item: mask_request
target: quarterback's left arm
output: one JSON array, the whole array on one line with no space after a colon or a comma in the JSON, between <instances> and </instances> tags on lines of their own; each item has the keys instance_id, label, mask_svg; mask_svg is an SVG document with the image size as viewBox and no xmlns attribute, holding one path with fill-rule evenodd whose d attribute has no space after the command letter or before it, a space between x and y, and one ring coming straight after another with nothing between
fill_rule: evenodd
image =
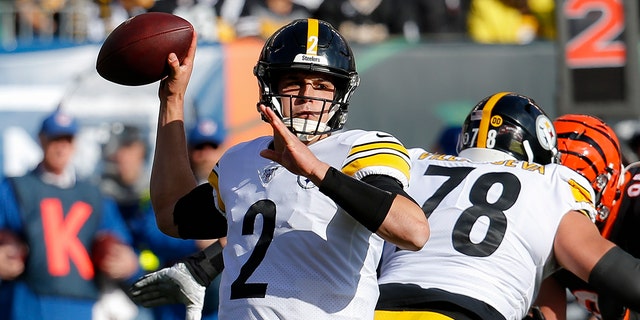
<instances>
[{"instance_id":1,"label":"quarterback's left arm","mask_svg":"<svg viewBox=\"0 0 640 320\"><path fill-rule=\"evenodd\" d=\"M270 122L274 132L274 148L261 150L261 156L279 163L293 173L308 178L343 209L370 230L376 233L386 240L395 244L402 249L413 250L420 250L429 238L429 225L422 209L409 198L400 194L386 191L349 176L321 161L292 133L288 129L270 108L260 105L260 110L265 118Z\"/></svg>"}]
</instances>

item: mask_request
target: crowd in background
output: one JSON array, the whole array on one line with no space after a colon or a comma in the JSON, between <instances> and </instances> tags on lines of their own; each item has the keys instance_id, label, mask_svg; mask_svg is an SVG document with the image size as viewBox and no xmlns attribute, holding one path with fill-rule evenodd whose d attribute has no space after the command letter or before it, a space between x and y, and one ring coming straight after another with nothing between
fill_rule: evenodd
<instances>
[{"instance_id":1,"label":"crowd in background","mask_svg":"<svg viewBox=\"0 0 640 320\"><path fill-rule=\"evenodd\" d=\"M55 110L42 121L38 135L43 154L40 163L27 173L17 177L4 177L0 181L0 319L73 319L116 320L165 320L184 319L185 309L183 305L171 305L148 309L136 305L128 298L126 288L140 276L171 264L178 259L209 246L217 240L185 240L169 237L157 228L149 196L149 181L151 150L147 134L141 127L123 122L112 122L107 140L102 146L102 164L91 177L78 176L72 162L76 149L76 139L82 125L79 120L63 111ZM199 182L204 183L209 172L222 153L226 132L223 126L210 119L199 119L189 130L188 143L192 172ZM217 320L218 290L219 281L215 280L208 289L202 315L205 320Z\"/></svg>"},{"instance_id":2,"label":"crowd in background","mask_svg":"<svg viewBox=\"0 0 640 320\"><path fill-rule=\"evenodd\" d=\"M397 38L412 42L428 39L468 39L481 43L527 44L533 41L554 39L556 32L554 13L556 9L554 0L279 0L11 0L0 0L0 44L65 39L77 42L99 42L124 20L144 12L169 12L183 17L193 24L202 42L227 42L246 37L265 38L281 26L296 18L314 17L328 21L336 26L352 43L372 44ZM112 137L103 149L105 163L103 175L97 183L105 197L113 198L131 235L130 242L138 255L141 272L149 272L170 264L176 259L205 246L210 243L186 242L165 237L155 227L148 197L148 172L149 148L138 129L120 124L113 124ZM225 136L215 129L216 124L206 123L194 127L190 134L190 154L192 159L203 159L206 173L219 156L217 151ZM454 154L459 128L445 128L433 148ZM138 319L179 319L184 310L155 309L153 315L138 309ZM215 282L204 311L215 317L216 299ZM639 130L628 137L629 148L637 150L640 135ZM193 169L199 181L203 182L195 163ZM143 233L156 230L155 234ZM170 252L172 256L161 256Z\"/></svg>"},{"instance_id":3,"label":"crowd in background","mask_svg":"<svg viewBox=\"0 0 640 320\"><path fill-rule=\"evenodd\" d=\"M414 42L425 38L434 39L469 39L481 43L498 43L523 44L542 39L548 40L555 38L554 0L312 0L46 0L2 0L0 4L0 39L5 49L10 49L22 43L45 42L59 39L74 42L100 42L116 27L126 19L144 12L166 12L175 14L189 20L198 32L201 41L226 42L245 37L265 38L282 25L297 18L315 17L332 23L352 43L372 44L395 38L402 38Z\"/></svg>"}]
</instances>

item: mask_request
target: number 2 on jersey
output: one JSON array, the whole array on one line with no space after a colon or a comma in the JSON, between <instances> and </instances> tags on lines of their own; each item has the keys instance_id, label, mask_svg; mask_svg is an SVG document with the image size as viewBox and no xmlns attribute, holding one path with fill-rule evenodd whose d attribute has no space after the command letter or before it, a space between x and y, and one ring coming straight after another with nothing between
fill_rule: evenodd
<instances>
[{"instance_id":1,"label":"number 2 on jersey","mask_svg":"<svg viewBox=\"0 0 640 320\"><path fill-rule=\"evenodd\" d=\"M263 224L260 236L251 255L242 267L238 276L231 285L230 296L230 300L248 298L264 298L266 293L267 283L245 283L257 268L264 258L268 248L273 238L275 227L276 205L270 200L260 200L252 205L248 210L243 219L242 235L247 235L254 234L254 224L259 213L263 216Z\"/></svg>"},{"instance_id":2,"label":"number 2 on jersey","mask_svg":"<svg viewBox=\"0 0 640 320\"><path fill-rule=\"evenodd\" d=\"M521 183L515 175L507 172L493 172L483 174L478 177L472 186L469 195L469 201L473 204L461 213L454 226L452 234L452 240L455 250L466 255L480 257L486 257L495 252L503 239L507 228L507 221L504 211L512 207L516 202L521 189ZM446 167L430 165L425 172L424 176L445 176L449 177L424 204L422 208L428 218L446 196L462 182L475 167ZM490 221L485 238L479 243L472 242L470 235L473 227L477 220L485 215ZM488 191L496 184L502 185L502 193L492 204L487 201Z\"/></svg>"}]
</instances>

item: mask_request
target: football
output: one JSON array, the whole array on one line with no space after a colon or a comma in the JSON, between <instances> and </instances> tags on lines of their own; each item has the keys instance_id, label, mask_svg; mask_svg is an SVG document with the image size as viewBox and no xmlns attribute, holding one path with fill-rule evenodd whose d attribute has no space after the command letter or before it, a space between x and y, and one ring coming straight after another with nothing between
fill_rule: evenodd
<instances>
[{"instance_id":1,"label":"football","mask_svg":"<svg viewBox=\"0 0 640 320\"><path fill-rule=\"evenodd\" d=\"M121 85L134 86L149 84L160 80L168 74L168 65L166 61L169 53L174 52L182 64L190 46L194 31L192 24L182 18L172 14L160 12L148 12L133 17L125 21L112 31L103 43L98 54L96 65L96 69L99 75L107 80Z\"/></svg>"}]
</instances>

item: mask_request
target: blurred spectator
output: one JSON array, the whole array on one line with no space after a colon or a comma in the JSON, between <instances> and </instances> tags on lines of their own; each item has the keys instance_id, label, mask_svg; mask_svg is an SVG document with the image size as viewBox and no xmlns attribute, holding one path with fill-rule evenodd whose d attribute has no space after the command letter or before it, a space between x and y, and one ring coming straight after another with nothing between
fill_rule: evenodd
<instances>
[{"instance_id":1,"label":"blurred spectator","mask_svg":"<svg viewBox=\"0 0 640 320\"><path fill-rule=\"evenodd\" d=\"M183 240L170 237L160 232L155 223L155 218L149 197L149 181L148 166L149 146L142 129L136 126L120 123L114 123L111 127L111 134L109 139L103 147L103 154L105 158L104 172L101 183L102 190L115 199L126 223L132 233L136 250L140 264L145 272L151 272L168 265L172 264L178 259L198 251L210 245L213 241L209 240ZM185 310L183 305L173 305L141 310L138 312L156 320L173 320L184 319ZM217 320L217 287L212 285L208 293L202 315L204 320ZM207 145L199 150L207 150L211 143L219 144L222 140L211 140L211 133L215 131L216 127L211 131L211 126L203 126L201 134L193 137L202 145ZM212 165L207 171L211 172Z\"/></svg>"},{"instance_id":2,"label":"blurred spectator","mask_svg":"<svg viewBox=\"0 0 640 320\"><path fill-rule=\"evenodd\" d=\"M640 120L634 119L627 119L617 123L612 127L620 140L620 144L622 153L623 163L625 166L629 164L640 160Z\"/></svg>"},{"instance_id":3,"label":"blurred spectator","mask_svg":"<svg viewBox=\"0 0 640 320\"><path fill-rule=\"evenodd\" d=\"M627 142L627 145L635 157L634 161L640 159L640 133L636 132Z\"/></svg>"},{"instance_id":4,"label":"blurred spectator","mask_svg":"<svg viewBox=\"0 0 640 320\"><path fill-rule=\"evenodd\" d=\"M130 245L131 237L113 202L106 199L95 184L78 179L70 163L74 152L74 138L78 130L77 120L57 110L43 120L39 135L43 153L43 159L34 170L21 177L7 178L0 183L0 230L9 230L23 239L28 248L28 253L23 261L25 271L13 281L3 281L0 287L0 319L104 319L133 319L136 315L135 305L117 297L102 295L96 281L98 275L117 281L133 280L139 276L136 256ZM98 307L101 303L109 305L111 309L107 315ZM24 249L18 244L17 251L24 254ZM9 267L3 263L0 269Z\"/></svg>"},{"instance_id":5,"label":"blurred spectator","mask_svg":"<svg viewBox=\"0 0 640 320\"><path fill-rule=\"evenodd\" d=\"M401 6L397 1L391 0L324 0L313 14L313 17L324 20L334 25L345 38L352 43L369 44L382 42L393 36L402 36L409 41L418 41L420 37L418 9L416 0L403 0Z\"/></svg>"},{"instance_id":6,"label":"blurred spectator","mask_svg":"<svg viewBox=\"0 0 640 320\"><path fill-rule=\"evenodd\" d=\"M235 27L236 35L238 38L247 37L257 37L262 39L266 39L278 29L288 23L296 19L309 18L311 14L307 7L295 3L291 0L245 0L245 2Z\"/></svg>"},{"instance_id":7,"label":"blurred spectator","mask_svg":"<svg viewBox=\"0 0 640 320\"><path fill-rule=\"evenodd\" d=\"M220 30L218 18L218 14L215 6L218 0L156 0L154 5L148 10L152 12L162 12L171 13L181 17L190 22L194 27L198 35L199 40L210 42L220 41Z\"/></svg>"},{"instance_id":8,"label":"blurred spectator","mask_svg":"<svg viewBox=\"0 0 640 320\"><path fill-rule=\"evenodd\" d=\"M202 183L206 182L209 174L217 162L223 151L221 147L227 134L224 128L212 120L205 119L199 121L189 130L187 138L191 167L198 182ZM201 250L213 243L213 240L180 240L164 235L155 225L155 214L149 209L145 214L146 220L147 239L156 239L149 242L150 247L157 255L160 261L160 266L165 267L169 266L179 259L185 256ZM218 300L218 292L221 279L218 275L206 290L204 307L202 313L202 320L217 320ZM185 305L175 305L163 306L154 308L155 320L174 320L183 319L186 312Z\"/></svg>"},{"instance_id":9,"label":"blurred spectator","mask_svg":"<svg viewBox=\"0 0 640 320\"><path fill-rule=\"evenodd\" d=\"M444 128L440 133L436 142L433 147L431 151L435 153L450 155L457 155L457 148L458 138L461 132L461 127L458 125L451 125Z\"/></svg>"},{"instance_id":10,"label":"blurred spectator","mask_svg":"<svg viewBox=\"0 0 640 320\"><path fill-rule=\"evenodd\" d=\"M105 159L104 168L100 185L103 192L115 200L126 222L135 216L148 197L149 177L147 161L148 155L148 144L139 127L117 122L111 125L110 138L103 147L102 152Z\"/></svg>"},{"instance_id":11,"label":"blurred spectator","mask_svg":"<svg viewBox=\"0 0 640 320\"><path fill-rule=\"evenodd\" d=\"M218 37L220 42L229 42L236 39L235 23L237 23L243 8L245 4L245 0L217 0L214 6L217 16Z\"/></svg>"},{"instance_id":12,"label":"blurred spectator","mask_svg":"<svg viewBox=\"0 0 640 320\"><path fill-rule=\"evenodd\" d=\"M205 119L197 122L189 132L188 138L189 156L191 168L195 176L199 183L203 183L207 181L208 177L219 158L224 151L221 146L226 136L226 132L224 128L214 121L209 119Z\"/></svg>"},{"instance_id":13,"label":"blurred spectator","mask_svg":"<svg viewBox=\"0 0 640 320\"><path fill-rule=\"evenodd\" d=\"M13 280L19 276L24 271L26 258L28 253L28 247L24 241L15 233L7 229L0 229L0 267L0 286L3 280Z\"/></svg>"},{"instance_id":14,"label":"blurred spectator","mask_svg":"<svg viewBox=\"0 0 640 320\"><path fill-rule=\"evenodd\" d=\"M416 0L417 12L418 12L417 19L419 29L421 34L436 34L449 32L450 27L448 26L449 20L448 14L449 12L448 2L455 2L454 5L459 4L459 1L435 0ZM452 8L452 10L456 10L458 8Z\"/></svg>"},{"instance_id":15,"label":"blurred spectator","mask_svg":"<svg viewBox=\"0 0 640 320\"><path fill-rule=\"evenodd\" d=\"M467 35L467 16L469 9L471 0L417 0L418 11L419 15L419 26L421 34L425 35L438 34L452 34Z\"/></svg>"},{"instance_id":16,"label":"blurred spectator","mask_svg":"<svg viewBox=\"0 0 640 320\"><path fill-rule=\"evenodd\" d=\"M323 1L324 0L294 0L293 2L304 6L311 11L315 10Z\"/></svg>"},{"instance_id":17,"label":"blurred spectator","mask_svg":"<svg viewBox=\"0 0 640 320\"><path fill-rule=\"evenodd\" d=\"M555 20L554 15L555 5L553 0L472 0L470 11L468 15L468 31L472 39L477 42L484 43L517 44L527 44L538 39L553 39L555 35Z\"/></svg>"},{"instance_id":18,"label":"blurred spectator","mask_svg":"<svg viewBox=\"0 0 640 320\"><path fill-rule=\"evenodd\" d=\"M88 37L90 40L97 41L103 40L109 33L124 21L132 17L145 12L154 5L154 0L93 0L94 8L96 12L90 12L89 17L94 20L89 22Z\"/></svg>"},{"instance_id":19,"label":"blurred spectator","mask_svg":"<svg viewBox=\"0 0 640 320\"><path fill-rule=\"evenodd\" d=\"M60 14L63 9L67 4L66 0L15 0L15 5L17 12L17 17L16 30L17 34L31 34L36 37L51 37L57 34L59 30Z\"/></svg>"}]
</instances>

